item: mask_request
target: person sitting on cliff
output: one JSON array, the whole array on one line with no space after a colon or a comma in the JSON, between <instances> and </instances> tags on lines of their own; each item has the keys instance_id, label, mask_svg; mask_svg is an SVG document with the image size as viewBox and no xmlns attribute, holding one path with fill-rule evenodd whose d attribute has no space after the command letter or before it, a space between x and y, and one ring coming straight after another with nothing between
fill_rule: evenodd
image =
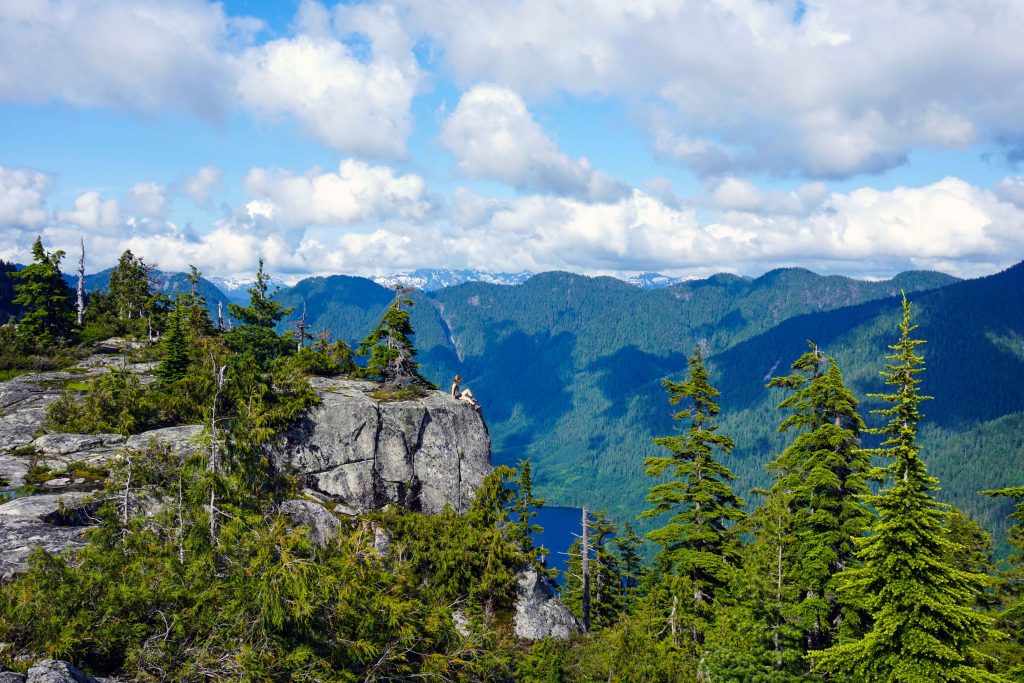
<instances>
[{"instance_id":1,"label":"person sitting on cliff","mask_svg":"<svg viewBox=\"0 0 1024 683\"><path fill-rule=\"evenodd\" d=\"M470 403L475 409L479 410L479 404L472 393L468 388L459 392L459 388L461 383L462 377L457 374L454 378L451 390L451 397L455 400L460 400Z\"/></svg>"}]
</instances>

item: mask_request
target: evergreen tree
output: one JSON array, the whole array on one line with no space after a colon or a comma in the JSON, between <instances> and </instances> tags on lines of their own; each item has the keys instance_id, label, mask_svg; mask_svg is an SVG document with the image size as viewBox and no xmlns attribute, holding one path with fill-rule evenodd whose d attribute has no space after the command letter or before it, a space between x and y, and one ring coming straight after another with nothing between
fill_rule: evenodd
<instances>
[{"instance_id":1,"label":"evergreen tree","mask_svg":"<svg viewBox=\"0 0 1024 683\"><path fill-rule=\"evenodd\" d=\"M185 311L187 324L185 328L189 340L194 343L203 337L211 336L215 331L207 309L207 300L198 290L198 286L202 278L202 274L194 265L190 265L190 272L185 276L190 285L190 291L180 294L181 304Z\"/></svg>"},{"instance_id":2,"label":"evergreen tree","mask_svg":"<svg viewBox=\"0 0 1024 683\"><path fill-rule=\"evenodd\" d=\"M186 304L184 295L179 295L174 309L169 317L167 329L161 341L162 356L156 370L157 377L166 382L171 382L181 379L186 375L191 362L190 346L187 333L188 317L191 307Z\"/></svg>"},{"instance_id":3,"label":"evergreen tree","mask_svg":"<svg viewBox=\"0 0 1024 683\"><path fill-rule=\"evenodd\" d=\"M73 337L74 316L71 293L60 271L60 263L65 255L65 251L47 252L42 245L41 238L37 237L32 247L33 263L13 275L18 281L14 286L17 295L13 302L24 311L18 325L18 334L20 345L23 349L49 351L55 346L67 343Z\"/></svg>"},{"instance_id":4,"label":"evergreen tree","mask_svg":"<svg viewBox=\"0 0 1024 683\"><path fill-rule=\"evenodd\" d=\"M592 631L606 628L617 622L624 609L623 583L619 560L610 550L609 543L615 535L616 529L604 511L589 512L589 576L590 626ZM562 600L578 618L583 619L582 544L577 538L570 547L564 586L561 593Z\"/></svg>"},{"instance_id":5,"label":"evergreen tree","mask_svg":"<svg viewBox=\"0 0 1024 683\"><path fill-rule=\"evenodd\" d=\"M1014 522L1008 529L1008 539L1012 549L1008 559L1009 567L1002 575L1003 581L1000 592L1004 610L999 614L999 626L1009 637L1008 647L1011 651L1005 658L1011 663L1006 675L1014 681L1024 681L1024 485L996 490L981 491L985 495L998 498L1008 498L1016 500L1015 508L1008 518Z\"/></svg>"},{"instance_id":6,"label":"evergreen tree","mask_svg":"<svg viewBox=\"0 0 1024 683\"><path fill-rule=\"evenodd\" d=\"M152 295L151 288L151 279L153 268L140 257L136 257L130 250L125 250L120 257L117 265L110 274L109 291L117 317L121 320L131 320L140 319L145 316L148 303Z\"/></svg>"},{"instance_id":7,"label":"evergreen tree","mask_svg":"<svg viewBox=\"0 0 1024 683\"><path fill-rule=\"evenodd\" d=\"M383 387L394 389L409 386L436 389L434 385L422 377L419 372L419 365L414 359L417 353L409 337L414 334L408 312L402 309L402 304L413 305L412 299L402 297L403 291L400 287L396 289L396 298L385 312L375 329L359 344L358 355L368 356L368 363L363 373L367 377L379 381Z\"/></svg>"},{"instance_id":8,"label":"evergreen tree","mask_svg":"<svg viewBox=\"0 0 1024 683\"><path fill-rule=\"evenodd\" d=\"M789 680L800 677L806 670L803 655L806 635L799 619L803 594L798 581L798 565L796 558L799 546L793 511L793 494L787 490L755 491L765 496L764 502L743 522L742 531L751 537L752 541L744 547L743 560L733 588L733 596L738 605L732 612L731 624L726 623L727 632L735 638L739 633L740 647L723 647L720 636L711 648L719 650L718 658L730 663L737 680ZM745 666L747 674L742 676L736 675L735 668Z\"/></svg>"},{"instance_id":9,"label":"evergreen tree","mask_svg":"<svg viewBox=\"0 0 1024 683\"><path fill-rule=\"evenodd\" d=\"M283 336L276 334L275 327L292 309L286 309L278 302L268 296L269 279L264 270L263 258L259 258L255 283L248 291L250 298L249 306L229 304L229 312L240 324L234 327L227 336L228 346L238 354L247 355L260 369L267 369L271 361L294 351L294 347L289 336Z\"/></svg>"},{"instance_id":10,"label":"evergreen tree","mask_svg":"<svg viewBox=\"0 0 1024 683\"><path fill-rule=\"evenodd\" d=\"M732 524L743 518L743 501L735 494L729 482L735 478L727 467L715 459L715 451L732 452L733 440L717 431L716 417L720 409L714 400L720 393L710 384L702 353L698 347L688 361L688 378L682 382L663 380L673 406L684 402L688 407L675 413L674 420L690 420L689 430L684 434L656 438L653 442L669 451L669 455L647 457L644 470L650 477L661 477L668 472L672 479L651 486L646 500L653 505L639 517L652 518L670 514L666 525L647 534L647 538L659 545L666 564L672 573L687 579L686 591L692 596L691 610L695 619L691 628L694 643L699 643L702 637L700 623L710 618L710 611L717 591L727 585L730 575L729 566L738 560L738 544Z\"/></svg>"},{"instance_id":11,"label":"evergreen tree","mask_svg":"<svg viewBox=\"0 0 1024 683\"><path fill-rule=\"evenodd\" d=\"M856 680L883 683L952 683L1005 680L982 669L983 658L976 645L993 636L990 618L974 609L975 599L990 581L984 576L952 566L945 559L956 550L945 529L949 509L934 498L939 482L928 475L916 439L920 403L929 398L919 392L923 360L916 348L925 341L912 338L911 305L904 296L901 335L882 374L893 393L875 395L892 406L874 412L889 418L888 424L878 431L887 437L880 451L893 460L884 470L892 485L867 499L880 513L858 551L862 566L846 570L842 584L845 591L864 606L873 621L863 636L813 654L816 669Z\"/></svg>"},{"instance_id":12,"label":"evergreen tree","mask_svg":"<svg viewBox=\"0 0 1024 683\"><path fill-rule=\"evenodd\" d=\"M505 466L499 466L484 480L466 516L470 529L468 547L477 549L479 554L469 589L468 598L472 607L481 609L485 620L491 621L498 610L507 610L513 605L518 571L527 565L527 558L516 541L515 524L509 520L509 510L516 493L505 483L515 477L515 469Z\"/></svg>"},{"instance_id":13,"label":"evergreen tree","mask_svg":"<svg viewBox=\"0 0 1024 683\"><path fill-rule=\"evenodd\" d=\"M613 540L618 556L619 564L621 568L624 602L626 608L630 608L644 574L643 560L639 551L643 544L643 540L628 521L623 524L623 532Z\"/></svg>"},{"instance_id":14,"label":"evergreen tree","mask_svg":"<svg viewBox=\"0 0 1024 683\"><path fill-rule=\"evenodd\" d=\"M511 507L515 522L515 539L519 544L523 552L538 570L546 573L545 560L549 552L545 547L534 547L534 536L543 533L544 529L533 522L538 510L544 505L544 499L535 497L533 492L532 477L532 468L529 460L523 460L518 463L519 467L519 473L515 495Z\"/></svg>"},{"instance_id":15,"label":"evergreen tree","mask_svg":"<svg viewBox=\"0 0 1024 683\"><path fill-rule=\"evenodd\" d=\"M844 385L842 374L835 360L827 357L809 341L810 350L793 362L791 375L773 378L767 386L784 388L791 392L779 405L779 409L792 411L779 426L778 431L799 431L793 443L767 467L776 474L773 495L788 494L793 513L794 543L792 554L796 581L802 593L797 619L805 634L805 647L809 650L823 649L831 644L841 624L851 627L861 621L855 609L841 607L836 598L835 578L853 561L855 550L854 539L860 538L873 517L861 498L869 493L867 477L871 468L870 457L860 446L860 435L865 426L857 411L858 401Z\"/></svg>"}]
</instances>

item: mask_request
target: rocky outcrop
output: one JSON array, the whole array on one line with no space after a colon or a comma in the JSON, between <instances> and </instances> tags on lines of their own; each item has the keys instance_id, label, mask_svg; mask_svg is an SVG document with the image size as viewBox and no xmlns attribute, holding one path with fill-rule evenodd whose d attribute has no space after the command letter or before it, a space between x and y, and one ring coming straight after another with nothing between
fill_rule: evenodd
<instances>
[{"instance_id":1,"label":"rocky outcrop","mask_svg":"<svg viewBox=\"0 0 1024 683\"><path fill-rule=\"evenodd\" d=\"M568 608L556 598L550 580L531 569L523 572L519 575L515 607L514 632L517 637L529 640L538 640L550 637L560 639L567 639L582 632L582 626Z\"/></svg>"},{"instance_id":2,"label":"rocky outcrop","mask_svg":"<svg viewBox=\"0 0 1024 683\"><path fill-rule=\"evenodd\" d=\"M38 495L19 498L0 505L0 579L7 580L16 573L25 570L28 558L35 549L42 548L52 553L82 547L85 542L84 536L87 526L93 521L91 517L92 504L86 501L88 494L81 492L70 492L62 494Z\"/></svg>"},{"instance_id":3,"label":"rocky outcrop","mask_svg":"<svg viewBox=\"0 0 1024 683\"><path fill-rule=\"evenodd\" d=\"M281 470L297 475L302 486L357 511L379 509L391 503L431 514L439 513L446 505L464 512L490 468L490 439L481 415L467 403L455 401L443 392L432 391L422 398L395 402L380 401L371 396L377 386L371 383L351 380L315 378L311 380L323 401L286 435L283 444L275 451L274 462Z\"/></svg>"},{"instance_id":4,"label":"rocky outcrop","mask_svg":"<svg viewBox=\"0 0 1024 683\"><path fill-rule=\"evenodd\" d=\"M419 399L389 402L374 399L375 384L352 380L311 378L323 402L300 420L271 453L275 467L297 476L311 498L320 499L336 512L351 514L396 504L427 513L438 513L447 505L464 512L490 468L490 439L482 417L469 404L452 400L446 393L434 391ZM105 353L94 354L69 371L29 373L0 384L0 504L6 493L23 486L29 473L34 471L37 490L43 493L0 505L0 577L24 569L27 557L36 546L55 552L80 546L88 518L85 507L60 520L52 514L58 507L58 494L78 505L83 494L101 483L82 474L84 465L99 468L130 450L144 450L152 440L181 452L197 448L200 426L188 425L154 430L137 435L44 433L45 408L69 390L118 366L139 374L144 383L152 380L153 364L125 364L116 343ZM296 499L285 504L280 511L296 524L308 524L317 542L323 542L335 531L336 517L321 505ZM386 549L386 538L380 538L379 545Z\"/></svg>"},{"instance_id":5,"label":"rocky outcrop","mask_svg":"<svg viewBox=\"0 0 1024 683\"><path fill-rule=\"evenodd\" d=\"M97 683L97 679L87 675L69 663L61 660L42 660L29 668L26 683Z\"/></svg>"}]
</instances>

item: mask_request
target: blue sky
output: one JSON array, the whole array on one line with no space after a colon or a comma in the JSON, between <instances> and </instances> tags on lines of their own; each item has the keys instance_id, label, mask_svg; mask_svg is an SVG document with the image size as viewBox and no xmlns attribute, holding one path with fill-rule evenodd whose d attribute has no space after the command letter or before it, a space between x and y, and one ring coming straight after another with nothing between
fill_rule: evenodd
<instances>
[{"instance_id":1,"label":"blue sky","mask_svg":"<svg viewBox=\"0 0 1024 683\"><path fill-rule=\"evenodd\" d=\"M467 267L499 271L560 269L592 274L629 274L646 271L695 276L724 271L755 275L781 265L880 278L911 268L932 268L967 277L991 273L1024 259L1024 176L1019 164L1024 112L1024 5L1016 0L980 0L974 3L732 0L690 1L402 0L353 4L180 0L24 0L0 4L0 258L24 261L37 234L51 248L73 249L84 236L91 270L110 266L126 247L166 270L194 264L209 275L249 274L261 255L272 271L293 279L312 273L386 274L422 267Z\"/></svg>"}]
</instances>

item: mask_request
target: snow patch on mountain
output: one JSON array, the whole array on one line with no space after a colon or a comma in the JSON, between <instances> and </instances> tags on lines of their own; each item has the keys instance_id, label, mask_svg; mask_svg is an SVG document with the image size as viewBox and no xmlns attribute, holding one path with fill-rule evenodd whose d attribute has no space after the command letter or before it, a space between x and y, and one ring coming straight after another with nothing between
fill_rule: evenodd
<instances>
[{"instance_id":1,"label":"snow patch on mountain","mask_svg":"<svg viewBox=\"0 0 1024 683\"><path fill-rule=\"evenodd\" d=\"M628 283L646 290L663 288L685 281L692 278L679 278L651 272L646 272L623 278Z\"/></svg>"},{"instance_id":2,"label":"snow patch on mountain","mask_svg":"<svg viewBox=\"0 0 1024 683\"><path fill-rule=\"evenodd\" d=\"M416 288L425 291L432 291L469 282L481 282L500 285L516 285L521 284L534 274L526 270L516 273L493 272L471 269L438 269L422 268L410 272L378 276L371 278L382 286L391 287L398 285Z\"/></svg>"}]
</instances>

